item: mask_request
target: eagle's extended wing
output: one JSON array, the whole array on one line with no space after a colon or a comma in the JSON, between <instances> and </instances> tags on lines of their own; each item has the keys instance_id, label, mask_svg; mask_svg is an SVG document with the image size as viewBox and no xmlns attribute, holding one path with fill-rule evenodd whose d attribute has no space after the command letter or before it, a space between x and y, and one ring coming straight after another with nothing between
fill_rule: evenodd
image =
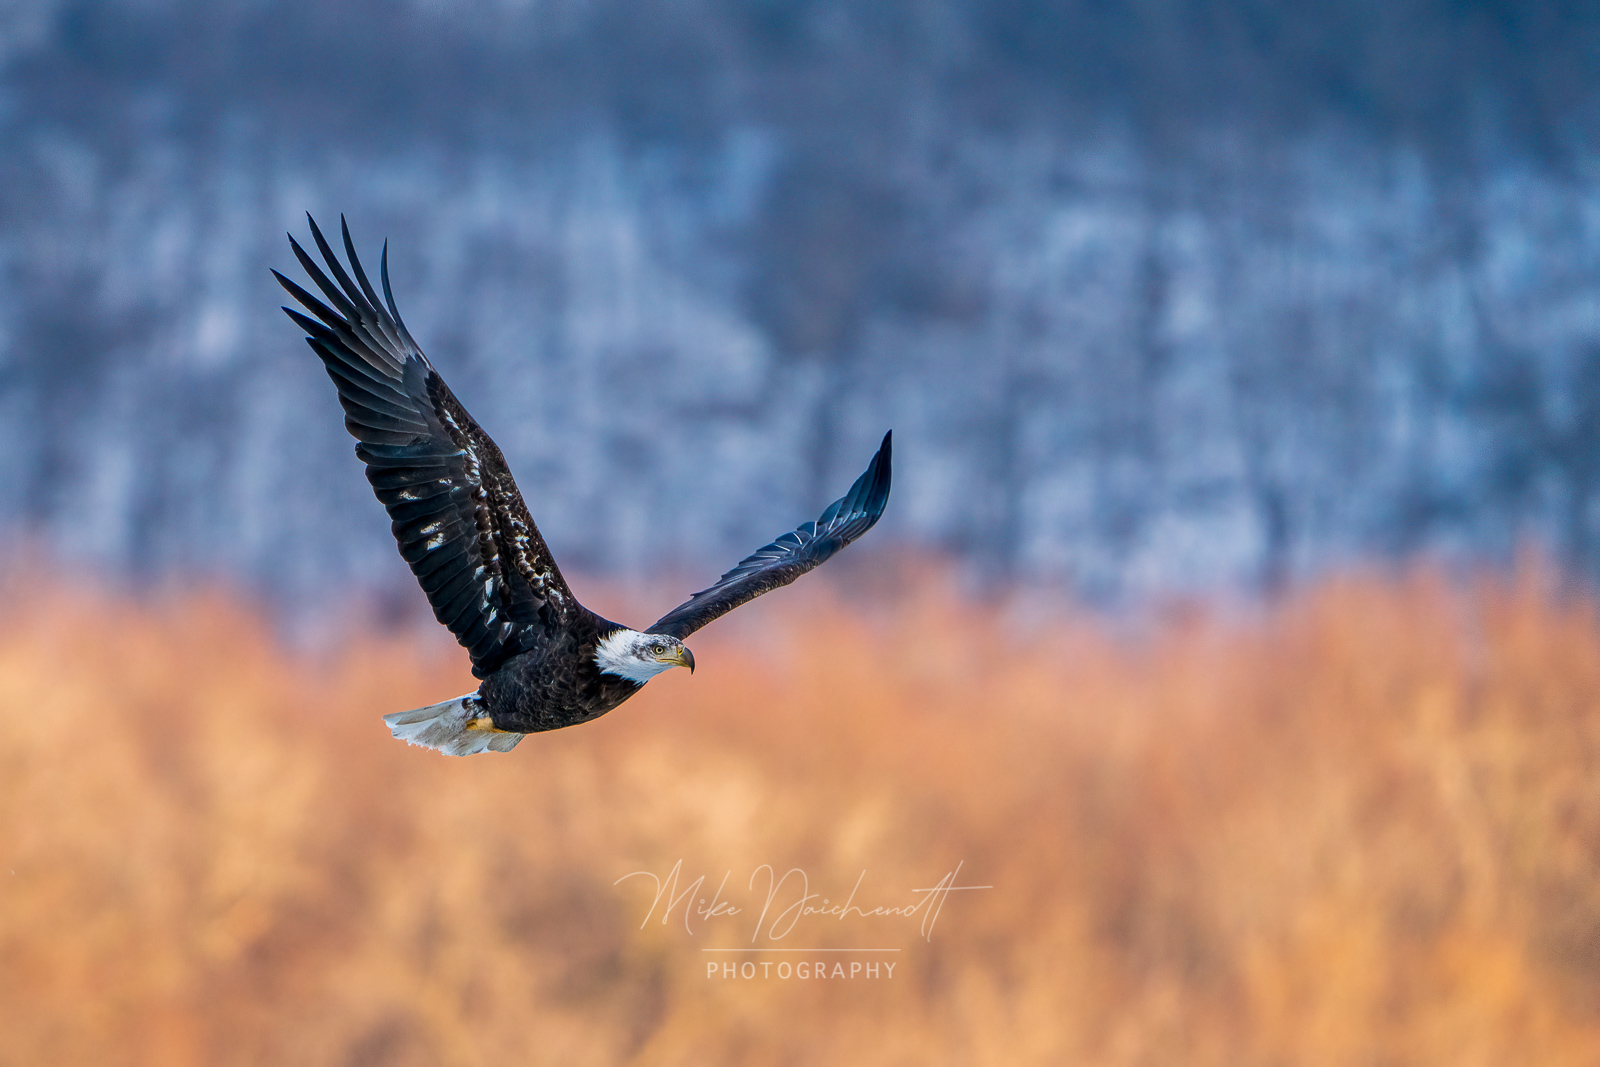
<instances>
[{"instance_id":1,"label":"eagle's extended wing","mask_svg":"<svg viewBox=\"0 0 1600 1067\"><path fill-rule=\"evenodd\" d=\"M540 635L579 609L530 516L499 449L467 413L410 336L395 307L388 278L386 244L379 272L385 299L380 303L358 260L346 225L341 217L344 246L355 281L346 272L312 219L311 232L336 285L290 235L294 254L332 308L274 270L280 283L315 319L287 307L283 310L303 329L337 387L349 430L376 494L389 513L398 547L424 590L437 617L469 651L475 676L484 677L509 657L534 646Z\"/></svg>"},{"instance_id":2,"label":"eagle's extended wing","mask_svg":"<svg viewBox=\"0 0 1600 1067\"><path fill-rule=\"evenodd\" d=\"M874 525L883 512L890 491L892 431L887 434L868 467L843 497L829 506L815 522L807 522L744 559L709 588L698 593L657 621L647 632L667 634L682 639L727 612L768 591L790 583L821 564Z\"/></svg>"}]
</instances>

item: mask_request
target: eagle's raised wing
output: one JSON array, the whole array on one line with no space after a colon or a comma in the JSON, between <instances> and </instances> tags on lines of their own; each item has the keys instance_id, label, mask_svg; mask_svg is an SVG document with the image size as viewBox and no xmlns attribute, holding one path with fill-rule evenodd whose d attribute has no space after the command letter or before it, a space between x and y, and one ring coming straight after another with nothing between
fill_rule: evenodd
<instances>
[{"instance_id":1,"label":"eagle's raised wing","mask_svg":"<svg viewBox=\"0 0 1600 1067\"><path fill-rule=\"evenodd\" d=\"M890 491L892 431L887 433L868 467L844 496L829 506L815 522L807 522L750 555L725 574L714 585L698 593L657 621L647 632L666 634L681 639L731 610L768 591L790 583L821 564L874 525L883 512Z\"/></svg>"},{"instance_id":2,"label":"eagle's raised wing","mask_svg":"<svg viewBox=\"0 0 1600 1067\"><path fill-rule=\"evenodd\" d=\"M420 583L437 617L469 652L474 676L485 677L510 656L534 647L542 634L561 625L578 606L531 518L498 447L472 419L413 340L398 315L390 288L385 244L380 274L385 299L380 303L358 260L346 225L341 221L344 246L355 280L348 275L312 219L311 233L337 286L290 235L294 254L332 308L274 270L279 282L315 319L286 307L334 381L369 481L390 515L399 550Z\"/></svg>"}]
</instances>

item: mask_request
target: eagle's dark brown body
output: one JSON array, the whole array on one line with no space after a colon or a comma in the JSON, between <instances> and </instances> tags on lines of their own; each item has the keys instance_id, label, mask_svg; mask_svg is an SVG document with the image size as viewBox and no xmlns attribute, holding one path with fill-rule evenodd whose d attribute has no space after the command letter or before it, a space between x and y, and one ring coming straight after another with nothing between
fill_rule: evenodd
<instances>
[{"instance_id":1,"label":"eagle's dark brown body","mask_svg":"<svg viewBox=\"0 0 1600 1067\"><path fill-rule=\"evenodd\" d=\"M600 633L617 626L587 612L588 619L573 627L556 630L533 650L513 656L483 680L478 693L497 730L521 733L534 733L586 722L608 712L642 689L644 684L601 672L594 662Z\"/></svg>"},{"instance_id":2,"label":"eagle's dark brown body","mask_svg":"<svg viewBox=\"0 0 1600 1067\"><path fill-rule=\"evenodd\" d=\"M455 754L509 749L521 735L582 723L606 713L637 692L651 675L673 665L694 666L682 639L729 610L818 566L876 522L886 504L890 483L890 438L887 434L866 472L824 514L767 544L642 633L598 617L576 601L542 538L499 450L460 403L408 333L394 305L383 255L381 301L360 265L347 227L342 229L349 274L312 221L311 231L328 273L290 237L296 257L329 304L279 274L279 281L311 315L286 308L333 379L371 485L390 516L398 547L430 601L436 616L470 653L473 674L483 681L477 693L386 717L397 737Z\"/></svg>"}]
</instances>

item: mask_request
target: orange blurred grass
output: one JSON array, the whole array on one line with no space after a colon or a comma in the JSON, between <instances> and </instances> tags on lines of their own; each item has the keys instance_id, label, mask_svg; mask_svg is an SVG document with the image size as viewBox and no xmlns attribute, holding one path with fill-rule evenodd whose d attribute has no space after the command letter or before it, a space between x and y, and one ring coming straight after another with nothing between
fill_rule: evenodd
<instances>
[{"instance_id":1,"label":"orange blurred grass","mask_svg":"<svg viewBox=\"0 0 1600 1067\"><path fill-rule=\"evenodd\" d=\"M155 604L14 579L0 649L0 1064L430 1064L585 1063L1588 1064L1600 1062L1600 636L1590 599L1556 595L1550 572L1529 564L1513 578L1450 582L1436 572L1335 578L1256 615L1195 608L1132 639L1085 615L1043 622L961 599L937 573L918 573L875 608L841 600L821 577L748 608L694 639L699 673L672 672L595 724L528 738L513 754L453 760L392 742L377 716L468 691L464 657L443 634L366 634L316 656L286 653L251 609L219 593L162 596ZM930 941L904 920L809 921L805 947L898 946L890 980L707 979L703 948L748 944L748 919L643 924L651 892L631 871L667 872L675 862L713 888L726 870L736 900L759 864L804 868L819 894L845 893L865 869L863 901L893 904L961 863L961 883L994 886L948 899Z\"/></svg>"}]
</instances>

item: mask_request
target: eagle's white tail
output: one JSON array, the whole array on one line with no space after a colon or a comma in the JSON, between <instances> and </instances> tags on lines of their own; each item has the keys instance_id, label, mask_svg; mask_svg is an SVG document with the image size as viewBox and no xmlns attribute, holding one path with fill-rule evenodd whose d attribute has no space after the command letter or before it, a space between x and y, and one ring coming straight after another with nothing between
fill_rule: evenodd
<instances>
[{"instance_id":1,"label":"eagle's white tail","mask_svg":"<svg viewBox=\"0 0 1600 1067\"><path fill-rule=\"evenodd\" d=\"M413 745L435 749L449 755L464 756L487 751L509 752L522 738L524 734L493 730L475 692L427 707L385 715L384 719L394 736Z\"/></svg>"}]
</instances>

